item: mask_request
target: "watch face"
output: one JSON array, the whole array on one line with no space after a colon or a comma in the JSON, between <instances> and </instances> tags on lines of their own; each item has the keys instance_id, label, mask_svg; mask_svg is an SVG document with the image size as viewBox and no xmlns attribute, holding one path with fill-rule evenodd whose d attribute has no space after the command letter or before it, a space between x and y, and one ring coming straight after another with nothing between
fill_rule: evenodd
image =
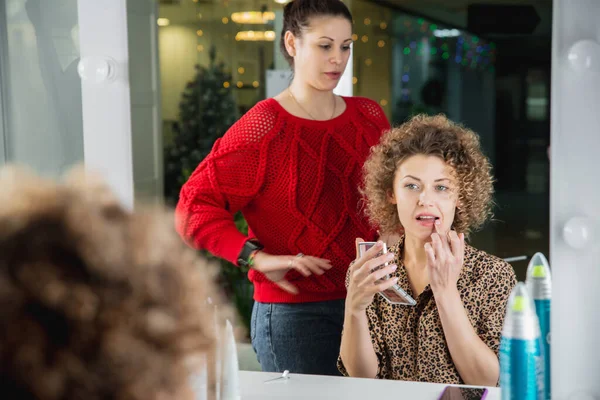
<instances>
[{"instance_id":1,"label":"watch face","mask_svg":"<svg viewBox=\"0 0 600 400\"><path fill-rule=\"evenodd\" d=\"M250 240L245 243L253 250L263 247L258 242L253 240Z\"/></svg>"},{"instance_id":2,"label":"watch face","mask_svg":"<svg viewBox=\"0 0 600 400\"><path fill-rule=\"evenodd\" d=\"M250 256L255 250L260 250L264 247L258 241L254 239L250 239L244 243L244 245L241 251L237 261L239 265L245 267L249 265L249 260Z\"/></svg>"}]
</instances>

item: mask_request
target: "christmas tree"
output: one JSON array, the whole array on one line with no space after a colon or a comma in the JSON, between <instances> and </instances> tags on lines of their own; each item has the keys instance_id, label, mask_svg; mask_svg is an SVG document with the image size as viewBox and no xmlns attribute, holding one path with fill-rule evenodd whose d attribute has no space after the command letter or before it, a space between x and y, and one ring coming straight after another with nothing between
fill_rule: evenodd
<instances>
[{"instance_id":1,"label":"christmas tree","mask_svg":"<svg viewBox=\"0 0 600 400\"><path fill-rule=\"evenodd\" d=\"M165 148L165 180L164 185L166 202L171 205L176 204L181 187L198 165L211 150L215 141L224 134L227 130L237 119L237 108L232 91L228 84L231 80L231 74L227 72L224 63L216 61L216 48L212 46L209 53L210 61L208 67L196 65L196 73L193 80L186 85L180 104L179 122L175 130L173 142Z\"/></svg>"},{"instance_id":2,"label":"christmas tree","mask_svg":"<svg viewBox=\"0 0 600 400\"><path fill-rule=\"evenodd\" d=\"M216 140L223 135L238 118L237 107L229 83L232 75L227 71L223 62L216 63L216 48L212 46L209 53L210 59L208 67L196 65L196 73L193 80L186 85L180 104L179 123L174 132L173 143L165 147L165 180L164 185L166 202L172 206L178 202L180 189L198 165L210 152ZM208 252L202 251L204 256L221 264L219 284L229 299L236 307L245 325L249 328L252 306L252 286L249 282L245 271L224 260L217 259ZM240 212L235 217L236 226L242 233L247 234L247 224Z\"/></svg>"}]
</instances>

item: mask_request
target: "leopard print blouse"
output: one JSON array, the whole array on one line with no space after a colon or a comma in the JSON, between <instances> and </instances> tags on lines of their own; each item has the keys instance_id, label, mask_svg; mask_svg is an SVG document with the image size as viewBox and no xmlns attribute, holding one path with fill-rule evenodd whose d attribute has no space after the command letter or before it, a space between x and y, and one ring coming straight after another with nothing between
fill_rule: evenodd
<instances>
[{"instance_id":1,"label":"leopard print blouse","mask_svg":"<svg viewBox=\"0 0 600 400\"><path fill-rule=\"evenodd\" d=\"M412 296L418 303L414 306L392 305L379 295L375 295L373 303L366 309L373 346L378 360L378 370L375 378L453 384L464 384L453 362L445 338L442 325L434 297L429 284L417 298L411 290L405 268L400 256L403 246L403 238L389 250L396 254L395 262L398 268L392 275L399 277L398 284ZM496 257L466 245L464 265L458 280L457 286L469 319L477 334L488 347L498 354L501 331L504 319L507 300L516 282L514 271L509 264ZM338 357L338 368L342 374L349 376L340 357Z\"/></svg>"}]
</instances>

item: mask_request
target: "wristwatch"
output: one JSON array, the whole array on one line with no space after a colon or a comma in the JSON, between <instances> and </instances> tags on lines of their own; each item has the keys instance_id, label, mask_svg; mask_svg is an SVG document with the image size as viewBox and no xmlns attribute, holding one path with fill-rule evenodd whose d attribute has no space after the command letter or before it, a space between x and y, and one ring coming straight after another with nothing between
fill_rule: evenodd
<instances>
[{"instance_id":1,"label":"wristwatch","mask_svg":"<svg viewBox=\"0 0 600 400\"><path fill-rule=\"evenodd\" d=\"M246 267L250 266L249 264L249 260L252 253L259 250L261 250L265 247L257 240L255 239L251 239L246 241L238 257L237 262L239 266Z\"/></svg>"}]
</instances>

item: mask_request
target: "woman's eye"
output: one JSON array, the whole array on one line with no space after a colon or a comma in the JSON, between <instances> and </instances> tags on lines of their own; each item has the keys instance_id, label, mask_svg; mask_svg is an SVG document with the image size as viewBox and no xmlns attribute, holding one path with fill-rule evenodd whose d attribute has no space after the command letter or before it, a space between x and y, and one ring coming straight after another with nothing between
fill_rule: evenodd
<instances>
[{"instance_id":1,"label":"woman's eye","mask_svg":"<svg viewBox=\"0 0 600 400\"><path fill-rule=\"evenodd\" d=\"M342 47L343 52L344 51L346 51L350 50L350 46L346 46Z\"/></svg>"},{"instance_id":2,"label":"woman's eye","mask_svg":"<svg viewBox=\"0 0 600 400\"><path fill-rule=\"evenodd\" d=\"M320 47L326 50L328 50L332 47L329 45L321 45Z\"/></svg>"},{"instance_id":3,"label":"woman's eye","mask_svg":"<svg viewBox=\"0 0 600 400\"><path fill-rule=\"evenodd\" d=\"M435 188L439 191L446 191L450 189L446 186L442 185L439 185Z\"/></svg>"},{"instance_id":4,"label":"woman's eye","mask_svg":"<svg viewBox=\"0 0 600 400\"><path fill-rule=\"evenodd\" d=\"M415 190L419 188L418 187L416 184L409 183L411 184L407 184L405 187L411 190Z\"/></svg>"}]
</instances>

